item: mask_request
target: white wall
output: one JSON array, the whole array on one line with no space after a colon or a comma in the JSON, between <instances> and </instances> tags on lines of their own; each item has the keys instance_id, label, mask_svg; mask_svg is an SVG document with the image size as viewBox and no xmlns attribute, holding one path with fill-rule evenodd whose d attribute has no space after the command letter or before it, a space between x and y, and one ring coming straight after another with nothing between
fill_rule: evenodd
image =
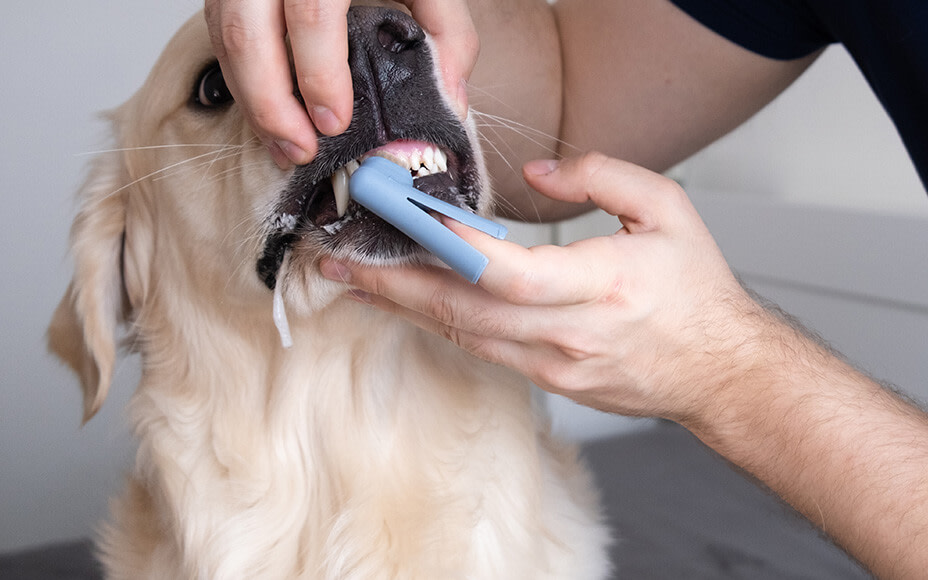
<instances>
[{"instance_id":1,"label":"white wall","mask_svg":"<svg viewBox=\"0 0 928 580\"><path fill-rule=\"evenodd\" d=\"M928 215L928 199L894 126L850 57L842 47L830 47L791 88L744 125L677 168L676 174L687 186L705 190L763 197L778 201L901 215Z\"/></svg>"},{"instance_id":2,"label":"white wall","mask_svg":"<svg viewBox=\"0 0 928 580\"><path fill-rule=\"evenodd\" d=\"M0 135L3 145L0 161L0 193L5 207L0 228L2 275L0 279L0 518L0 551L88 534L105 510L105 498L120 486L120 474L129 464L133 448L121 412L138 374L134 359L120 365L112 394L100 415L80 430L80 399L74 378L44 352L44 330L51 313L67 283L70 269L65 254L67 230L73 211L72 197L88 153L106 146L102 124L94 120L94 113L121 103L139 86L170 34L201 5L200 0L40 2L9 0L0 9L0 77L5 85L0 93ZM886 146L877 128L886 126L865 87L830 57L772 110L780 117L755 123L682 168L682 175L695 186L738 191L774 199L800 197L820 203L889 208L897 213L920 212L928 203L898 147ZM585 438L624 428L628 423L551 398L556 428L571 436ZM525 231L518 234L525 241L555 236L563 240L612 230L615 222L596 215L547 232ZM834 119L828 127L816 126L825 117ZM823 192L821 183L839 183ZM808 102L823 103L810 110ZM858 149L875 142L874 149ZM877 202L872 191L881 191Z\"/></svg>"},{"instance_id":3,"label":"white wall","mask_svg":"<svg viewBox=\"0 0 928 580\"><path fill-rule=\"evenodd\" d=\"M113 396L99 417L80 430L80 400L75 379L45 353L44 332L52 311L65 288L71 268L65 254L67 233L74 206L72 202L88 153L105 146L103 127L94 114L125 101L140 84L172 32L202 5L198 0L53 1L6 0L0 8L0 141L0 195L4 209L0 214L0 326L0 550L87 534L104 509L106 494L116 488L132 447L120 415L135 374L133 361L120 366Z\"/></svg>"}]
</instances>

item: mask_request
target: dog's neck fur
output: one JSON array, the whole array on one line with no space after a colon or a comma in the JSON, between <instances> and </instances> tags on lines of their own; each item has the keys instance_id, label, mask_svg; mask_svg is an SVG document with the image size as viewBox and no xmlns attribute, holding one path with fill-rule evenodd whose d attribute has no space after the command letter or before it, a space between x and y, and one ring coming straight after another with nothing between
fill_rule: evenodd
<instances>
[{"instance_id":1,"label":"dog's neck fur","mask_svg":"<svg viewBox=\"0 0 928 580\"><path fill-rule=\"evenodd\" d=\"M403 539L405 547L383 547L402 557L403 551L428 554L425 544L441 543L435 522L418 519L434 513L443 497L468 498L469 505L440 505L449 522L470 530L483 510L474 508L489 486L523 487L540 466L492 466L486 455L505 457L507 443L520 448L535 446L537 432L527 382L510 371L478 361L444 341L431 339L404 321L343 298L293 327L294 348L284 351L272 327L245 335L228 332L224 326L187 324L172 334L185 345L142 343L143 380L133 402L133 417L140 442L138 466L159 466L158 471L137 472L132 486L151 512L151 521L164 522L164 530L140 529L132 522L117 522L107 536L105 552L124 550L118 537L150 537L159 551L170 545L182 555L196 553L199 563L214 561L216 569L188 571L193 576L221 578L225 571L254 570L271 577L289 577L308 562L326 562L327 569L344 572L364 557L346 552L340 538L366 534ZM458 546L450 551L435 550L433 570L455 568L447 559L468 556ZM529 521L537 496L521 498ZM188 353L185 361L169 360L165 353ZM197 328L209 328L217 334L203 337ZM504 421L495 415L499 408L508 410ZM211 489L201 489L193 482L209 482ZM275 521L274 532L269 535L267 520ZM482 462L488 469L472 469Z\"/></svg>"}]
</instances>

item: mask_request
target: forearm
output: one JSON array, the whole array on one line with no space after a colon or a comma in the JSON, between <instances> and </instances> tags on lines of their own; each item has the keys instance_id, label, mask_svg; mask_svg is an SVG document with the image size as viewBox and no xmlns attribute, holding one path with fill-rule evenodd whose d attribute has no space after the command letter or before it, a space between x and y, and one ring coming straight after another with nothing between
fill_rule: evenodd
<instances>
[{"instance_id":1,"label":"forearm","mask_svg":"<svg viewBox=\"0 0 928 580\"><path fill-rule=\"evenodd\" d=\"M769 314L762 331L745 346L752 360L740 378L716 389L714 402L684 424L700 438L731 461L754 475L826 532L874 572L884 578L921 578L928 567L928 423L924 414L831 354L828 350Z\"/></svg>"}]
</instances>

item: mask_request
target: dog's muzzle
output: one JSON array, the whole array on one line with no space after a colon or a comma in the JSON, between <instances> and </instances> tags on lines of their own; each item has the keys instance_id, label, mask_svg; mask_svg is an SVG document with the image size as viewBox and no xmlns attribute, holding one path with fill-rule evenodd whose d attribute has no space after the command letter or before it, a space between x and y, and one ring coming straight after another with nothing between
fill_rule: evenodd
<instances>
[{"instance_id":1,"label":"dog's muzzle","mask_svg":"<svg viewBox=\"0 0 928 580\"><path fill-rule=\"evenodd\" d=\"M414 186L421 191L459 207L476 210L480 194L480 178L473 147L466 130L441 93L439 76L426 34L411 17L399 11L375 7L352 7L348 12L349 61L354 91L353 121L344 133L333 137L319 136L319 151L312 163L296 168L269 221L269 232L257 268L261 280L273 290L285 251L307 237L322 253L336 253L363 261L398 261L410 259L421 251L418 245L363 207L346 199L344 182L359 162L371 155L381 155L407 167L415 179Z\"/></svg>"}]
</instances>

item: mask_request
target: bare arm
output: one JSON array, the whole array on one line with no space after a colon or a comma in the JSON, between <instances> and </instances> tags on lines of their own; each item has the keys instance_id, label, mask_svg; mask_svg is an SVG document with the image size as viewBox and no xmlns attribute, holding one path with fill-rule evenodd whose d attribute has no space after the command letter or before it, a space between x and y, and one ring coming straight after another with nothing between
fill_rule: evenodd
<instances>
[{"instance_id":1,"label":"bare arm","mask_svg":"<svg viewBox=\"0 0 928 580\"><path fill-rule=\"evenodd\" d=\"M544 0L518 0L500 3L487 0L470 0L471 11L483 46L471 82L473 107L511 118L562 140L531 135L566 156L593 149L659 171L666 170L742 123L786 88L813 62L816 55L793 61L777 61L753 54L707 29L666 0L558 0L552 9ZM517 174L491 155L491 174L501 193L507 198L510 218L555 220L575 215L593 206L570 206L527 192ZM497 136L487 133L491 141L506 140L501 149L513 167L540 156L550 157L535 144L504 131ZM499 101L479 98L482 91L490 92ZM518 18L506 18L505 13L518 14ZM535 74L546 69L548 76Z\"/></svg>"},{"instance_id":2,"label":"bare arm","mask_svg":"<svg viewBox=\"0 0 928 580\"><path fill-rule=\"evenodd\" d=\"M713 396L682 424L730 460L753 474L812 521L881 578L923 578L928 566L928 418L926 414L851 367L817 343L767 312L758 316L756 330L741 352L751 358L738 378L711 391Z\"/></svg>"}]
</instances>

